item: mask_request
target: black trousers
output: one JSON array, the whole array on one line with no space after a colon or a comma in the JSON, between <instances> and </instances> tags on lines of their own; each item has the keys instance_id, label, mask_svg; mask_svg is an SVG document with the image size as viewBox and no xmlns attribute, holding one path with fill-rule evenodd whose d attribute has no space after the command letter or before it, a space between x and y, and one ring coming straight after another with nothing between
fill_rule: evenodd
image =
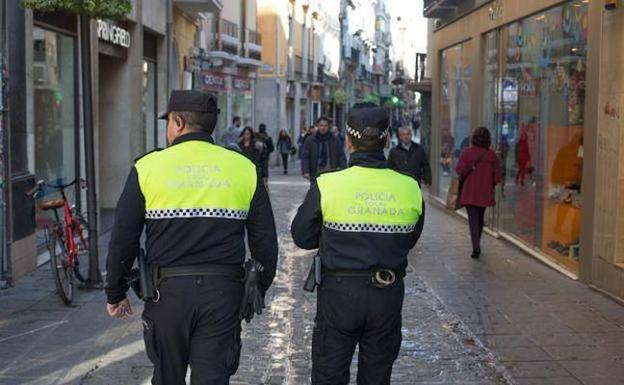
<instances>
[{"instance_id":1,"label":"black trousers","mask_svg":"<svg viewBox=\"0 0 624 385\"><path fill-rule=\"evenodd\" d=\"M287 153L285 154L281 154L283 166L284 171L288 171L288 162L289 154Z\"/></svg>"},{"instance_id":2,"label":"black trousers","mask_svg":"<svg viewBox=\"0 0 624 385\"><path fill-rule=\"evenodd\" d=\"M484 217L486 208L477 206L466 206L466 210L468 215L470 232L473 250L473 252L481 252L480 244L481 238L483 232L484 224Z\"/></svg>"},{"instance_id":3,"label":"black trousers","mask_svg":"<svg viewBox=\"0 0 624 385\"><path fill-rule=\"evenodd\" d=\"M156 303L147 301L143 314L144 337L147 355L154 366L152 385L184 385L187 368L191 367L191 385L228 385L230 376L237 372L241 349L239 312L243 290L242 283L234 278L221 277L195 276L193 277L177 277L165 279L160 286L161 299Z\"/></svg>"},{"instance_id":4,"label":"black trousers","mask_svg":"<svg viewBox=\"0 0 624 385\"><path fill-rule=\"evenodd\" d=\"M323 282L318 292L317 313L313 334L312 355L313 364L312 371L312 385L348 385L350 378L350 366L356 346L359 345L357 385L381 385L390 384L393 363L397 359L401 344L401 316L404 294L404 285L401 279L391 286L381 289L374 286L369 278L323 277Z\"/></svg>"}]
</instances>

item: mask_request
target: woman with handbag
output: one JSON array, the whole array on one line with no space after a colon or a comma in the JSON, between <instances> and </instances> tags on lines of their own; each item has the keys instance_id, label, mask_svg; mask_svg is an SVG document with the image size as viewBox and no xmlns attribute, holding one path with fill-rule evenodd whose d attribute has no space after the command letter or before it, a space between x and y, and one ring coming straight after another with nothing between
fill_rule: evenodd
<instances>
[{"instance_id":1,"label":"woman with handbag","mask_svg":"<svg viewBox=\"0 0 624 385\"><path fill-rule=\"evenodd\" d=\"M455 169L461 182L461 189L459 199L461 205L466 207L469 219L470 232L473 250L471 258L478 258L481 253L480 241L484 225L485 208L495 206L494 187L502 182L501 167L499 157L491 148L491 135L487 127L477 127L472 135L471 142L472 146L464 150L461 154Z\"/></svg>"},{"instance_id":2,"label":"woman with handbag","mask_svg":"<svg viewBox=\"0 0 624 385\"><path fill-rule=\"evenodd\" d=\"M282 158L283 172L285 175L288 174L288 161L289 155L294 155L293 150L296 151L295 147L293 147L291 139L286 130L282 129L279 134L277 144L277 148Z\"/></svg>"}]
</instances>

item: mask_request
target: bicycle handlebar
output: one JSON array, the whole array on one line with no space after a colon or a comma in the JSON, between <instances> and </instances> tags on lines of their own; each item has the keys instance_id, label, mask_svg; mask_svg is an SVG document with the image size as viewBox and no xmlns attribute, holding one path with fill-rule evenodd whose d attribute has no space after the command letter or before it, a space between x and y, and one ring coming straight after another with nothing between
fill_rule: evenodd
<instances>
[{"instance_id":1,"label":"bicycle handlebar","mask_svg":"<svg viewBox=\"0 0 624 385\"><path fill-rule=\"evenodd\" d=\"M43 187L46 187L57 190L62 190L75 185L76 185L78 182L81 188L85 188L86 181L82 178L76 178L71 182L67 184L63 185L54 185L46 183L42 180L39 180L34 187L26 192L26 195L33 196L38 192L42 191Z\"/></svg>"}]
</instances>

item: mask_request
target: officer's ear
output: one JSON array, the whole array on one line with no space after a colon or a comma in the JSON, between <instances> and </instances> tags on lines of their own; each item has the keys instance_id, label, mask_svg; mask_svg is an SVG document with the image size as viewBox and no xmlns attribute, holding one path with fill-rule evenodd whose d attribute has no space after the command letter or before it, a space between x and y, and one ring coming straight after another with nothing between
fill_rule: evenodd
<instances>
[{"instance_id":1,"label":"officer's ear","mask_svg":"<svg viewBox=\"0 0 624 385\"><path fill-rule=\"evenodd\" d=\"M186 123L183 117L175 113L174 122L177 130L181 130L184 129Z\"/></svg>"}]
</instances>

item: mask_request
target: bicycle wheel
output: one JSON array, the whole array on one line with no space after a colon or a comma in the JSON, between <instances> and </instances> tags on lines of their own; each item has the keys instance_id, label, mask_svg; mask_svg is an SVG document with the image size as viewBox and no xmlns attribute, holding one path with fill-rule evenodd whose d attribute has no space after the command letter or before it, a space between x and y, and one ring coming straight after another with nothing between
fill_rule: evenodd
<instances>
[{"instance_id":1,"label":"bicycle wheel","mask_svg":"<svg viewBox=\"0 0 624 385\"><path fill-rule=\"evenodd\" d=\"M50 262L54 279L58 293L64 303L69 306L73 299L74 274L72 269L67 266L67 254L64 236L54 233L52 233L49 240Z\"/></svg>"},{"instance_id":2,"label":"bicycle wheel","mask_svg":"<svg viewBox=\"0 0 624 385\"><path fill-rule=\"evenodd\" d=\"M74 264L74 273L76 278L82 283L86 282L86 277L88 276L89 256L89 243L88 239L89 229L88 224L81 214L77 219L78 220L77 225L74 226L73 233L74 241L76 248L76 258Z\"/></svg>"}]
</instances>

